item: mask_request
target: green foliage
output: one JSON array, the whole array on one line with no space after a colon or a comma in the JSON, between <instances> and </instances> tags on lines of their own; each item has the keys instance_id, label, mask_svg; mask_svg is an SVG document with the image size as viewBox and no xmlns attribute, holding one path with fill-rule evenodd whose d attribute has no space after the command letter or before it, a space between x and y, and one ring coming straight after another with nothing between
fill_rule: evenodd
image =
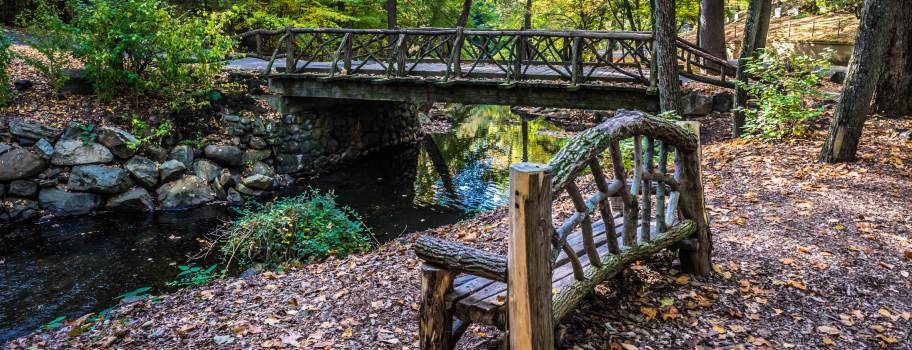
<instances>
[{"instance_id":1,"label":"green foliage","mask_svg":"<svg viewBox=\"0 0 912 350\"><path fill-rule=\"evenodd\" d=\"M84 145L89 145L97 140L97 135L95 131L95 126L92 122L87 124L79 122L70 122L68 126L76 128L80 130L80 139Z\"/></svg>"},{"instance_id":2,"label":"green foliage","mask_svg":"<svg viewBox=\"0 0 912 350\"><path fill-rule=\"evenodd\" d=\"M122 300L133 297L143 297L148 296L148 293L151 289L151 287L142 287L132 291L122 294L116 297L116 299L121 300Z\"/></svg>"},{"instance_id":3,"label":"green foliage","mask_svg":"<svg viewBox=\"0 0 912 350\"><path fill-rule=\"evenodd\" d=\"M155 127L151 128L148 123L134 114L129 116L124 115L124 119L128 119L130 123L131 134L132 134L136 137L136 141L128 142L127 147L132 150L137 150L142 144L159 144L163 137L168 135L173 127L171 120L165 119Z\"/></svg>"},{"instance_id":4,"label":"green foliage","mask_svg":"<svg viewBox=\"0 0 912 350\"><path fill-rule=\"evenodd\" d=\"M247 209L241 212L241 217L228 225L223 232L221 251L227 256L229 265L235 257L245 264L258 262L272 268L280 268L291 263L321 260L329 256L342 256L350 253L364 251L369 248L368 230L354 211L347 207L337 205L333 192L323 194L313 189L299 196L277 200L263 205L255 205L253 209Z\"/></svg>"},{"instance_id":5,"label":"green foliage","mask_svg":"<svg viewBox=\"0 0 912 350\"><path fill-rule=\"evenodd\" d=\"M216 79L227 55L233 51L236 42L222 32L229 15L219 13L195 15L191 14L178 15L173 8L159 0L90 0L73 4L74 20L71 24L64 23L56 13L50 10L35 11L30 20L36 30L32 44L46 57L42 60L31 59L31 63L47 74L56 87L60 88L60 65L71 54L84 62L86 72L99 96L106 99L125 91L129 93L154 93L166 97L173 109L205 106L212 95Z\"/></svg>"},{"instance_id":6,"label":"green foliage","mask_svg":"<svg viewBox=\"0 0 912 350\"><path fill-rule=\"evenodd\" d=\"M10 98L8 67L12 58L12 54L9 48L10 46L10 41L0 31L0 107L4 107L8 105Z\"/></svg>"},{"instance_id":7,"label":"green foliage","mask_svg":"<svg viewBox=\"0 0 912 350\"><path fill-rule=\"evenodd\" d=\"M62 327L62 322L66 320L65 316L60 316L56 318L45 324L40 327L40 330L47 330L56 329Z\"/></svg>"},{"instance_id":8,"label":"green foliage","mask_svg":"<svg viewBox=\"0 0 912 350\"><path fill-rule=\"evenodd\" d=\"M174 280L165 283L167 286L180 288L197 286L205 284L219 277L219 275L216 271L217 265L213 264L206 268L190 265L182 265L178 266L179 272Z\"/></svg>"},{"instance_id":9,"label":"green foliage","mask_svg":"<svg viewBox=\"0 0 912 350\"><path fill-rule=\"evenodd\" d=\"M42 73L48 79L48 83L55 89L59 90L65 82L67 77L63 74L64 65L72 59L71 53L74 43L69 26L60 19L58 7L46 1L37 1L36 8L32 11L26 12L20 15L17 20L19 26L24 27L26 35L22 38L26 44L33 48L39 53L41 57L36 57L28 55L15 55L22 60Z\"/></svg>"},{"instance_id":10,"label":"green foliage","mask_svg":"<svg viewBox=\"0 0 912 350\"><path fill-rule=\"evenodd\" d=\"M753 106L738 109L746 114L745 128L748 132L764 140L773 140L802 135L808 132L807 122L821 116L823 108L811 108L808 101L812 97L821 96L821 92L816 89L821 79L821 74L829 69L829 57L831 53L827 52L820 57L812 57L805 55L780 55L772 50L762 50L758 56L746 62L746 72L756 80L747 84L738 82L739 86L745 89L750 97L748 104Z\"/></svg>"}]
</instances>

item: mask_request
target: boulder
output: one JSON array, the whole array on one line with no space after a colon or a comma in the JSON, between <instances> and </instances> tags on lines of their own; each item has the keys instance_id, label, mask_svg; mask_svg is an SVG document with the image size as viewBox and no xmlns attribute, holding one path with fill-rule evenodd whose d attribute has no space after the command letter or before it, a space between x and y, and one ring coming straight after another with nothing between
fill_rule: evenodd
<instances>
[{"instance_id":1,"label":"boulder","mask_svg":"<svg viewBox=\"0 0 912 350\"><path fill-rule=\"evenodd\" d=\"M243 164L247 164L251 162L256 162L265 160L270 158L272 154L271 150L266 149L262 150L249 149L244 152L242 158Z\"/></svg>"},{"instance_id":2,"label":"boulder","mask_svg":"<svg viewBox=\"0 0 912 350\"><path fill-rule=\"evenodd\" d=\"M31 80L23 79L19 79L14 81L14 88L18 91L24 91L29 89L33 86L33 82Z\"/></svg>"},{"instance_id":3,"label":"boulder","mask_svg":"<svg viewBox=\"0 0 912 350\"><path fill-rule=\"evenodd\" d=\"M267 164L262 162L255 162L251 167L246 170L244 174L247 176L257 175L261 175L269 177L275 177L276 174L273 168Z\"/></svg>"},{"instance_id":4,"label":"boulder","mask_svg":"<svg viewBox=\"0 0 912 350\"><path fill-rule=\"evenodd\" d=\"M162 163L168 160L168 151L164 148L160 146L156 145L147 145L143 147L143 154L147 157L156 162Z\"/></svg>"},{"instance_id":5,"label":"boulder","mask_svg":"<svg viewBox=\"0 0 912 350\"><path fill-rule=\"evenodd\" d=\"M201 178L208 182L212 182L218 178L222 169L221 167L214 163L208 160L204 159L199 159L193 162L193 166L194 172L196 176Z\"/></svg>"},{"instance_id":6,"label":"boulder","mask_svg":"<svg viewBox=\"0 0 912 350\"><path fill-rule=\"evenodd\" d=\"M215 196L208 184L202 179L196 176L188 175L178 180L164 184L157 191L158 199L162 209L167 210L180 209L194 207L213 201Z\"/></svg>"},{"instance_id":7,"label":"boulder","mask_svg":"<svg viewBox=\"0 0 912 350\"><path fill-rule=\"evenodd\" d=\"M158 184L159 176L159 164L149 159L142 156L135 156L125 163L124 168L129 172L139 185L149 188L151 188Z\"/></svg>"},{"instance_id":8,"label":"boulder","mask_svg":"<svg viewBox=\"0 0 912 350\"><path fill-rule=\"evenodd\" d=\"M46 161L39 155L24 148L13 148L1 154L0 155L0 181L9 181L31 177L39 173L47 167Z\"/></svg>"},{"instance_id":9,"label":"boulder","mask_svg":"<svg viewBox=\"0 0 912 350\"><path fill-rule=\"evenodd\" d=\"M62 74L65 78L61 90L69 93L81 95L90 95L95 92L93 86L84 69L66 68L62 70Z\"/></svg>"},{"instance_id":10,"label":"boulder","mask_svg":"<svg viewBox=\"0 0 912 350\"><path fill-rule=\"evenodd\" d=\"M14 149L15 147L11 146L13 145L5 144L0 144L0 155L4 154L5 153L10 150Z\"/></svg>"},{"instance_id":11,"label":"boulder","mask_svg":"<svg viewBox=\"0 0 912 350\"><path fill-rule=\"evenodd\" d=\"M194 151L192 147L187 145L178 145L173 148L170 152L168 158L172 160L176 160L184 164L185 169L189 169L192 167L194 158Z\"/></svg>"},{"instance_id":12,"label":"boulder","mask_svg":"<svg viewBox=\"0 0 912 350\"><path fill-rule=\"evenodd\" d=\"M252 188L246 186L242 183L238 183L235 188L240 193L245 195L258 197L263 195L263 191Z\"/></svg>"},{"instance_id":13,"label":"boulder","mask_svg":"<svg viewBox=\"0 0 912 350\"><path fill-rule=\"evenodd\" d=\"M205 157L225 167L234 168L240 167L244 164L242 151L237 146L223 145L209 145L204 148Z\"/></svg>"},{"instance_id":14,"label":"boulder","mask_svg":"<svg viewBox=\"0 0 912 350\"><path fill-rule=\"evenodd\" d=\"M729 112L732 110L734 99L733 93L727 91L718 93L713 96L713 110L719 112Z\"/></svg>"},{"instance_id":15,"label":"boulder","mask_svg":"<svg viewBox=\"0 0 912 350\"><path fill-rule=\"evenodd\" d=\"M96 194L75 192L68 192L55 187L41 190L39 194L39 203L42 208L57 216L62 216L85 215L100 207L103 203L102 197Z\"/></svg>"},{"instance_id":16,"label":"boulder","mask_svg":"<svg viewBox=\"0 0 912 350\"><path fill-rule=\"evenodd\" d=\"M54 146L46 139L42 138L37 141L34 146L37 151L41 154L44 159L51 159L55 152Z\"/></svg>"},{"instance_id":17,"label":"boulder","mask_svg":"<svg viewBox=\"0 0 912 350\"><path fill-rule=\"evenodd\" d=\"M172 159L161 164L159 168L161 182L168 182L180 178L187 169L182 162Z\"/></svg>"},{"instance_id":18,"label":"boulder","mask_svg":"<svg viewBox=\"0 0 912 350\"><path fill-rule=\"evenodd\" d=\"M691 90L686 92L682 97L682 108L684 112L684 115L706 115L712 112L713 108L713 97L698 91Z\"/></svg>"},{"instance_id":19,"label":"boulder","mask_svg":"<svg viewBox=\"0 0 912 350\"><path fill-rule=\"evenodd\" d=\"M271 190L273 183L273 178L265 175L256 174L251 176L246 177L241 180L241 184L247 187L258 190Z\"/></svg>"},{"instance_id":20,"label":"boulder","mask_svg":"<svg viewBox=\"0 0 912 350\"><path fill-rule=\"evenodd\" d=\"M220 200L225 200L227 195L225 190L223 186L221 185L219 181L213 181L209 184L216 198Z\"/></svg>"},{"instance_id":21,"label":"boulder","mask_svg":"<svg viewBox=\"0 0 912 350\"><path fill-rule=\"evenodd\" d=\"M0 197L4 196L6 193L6 186L4 184L0 183Z\"/></svg>"},{"instance_id":22,"label":"boulder","mask_svg":"<svg viewBox=\"0 0 912 350\"><path fill-rule=\"evenodd\" d=\"M106 126L98 129L98 141L112 152L116 156L123 159L126 159L130 157L136 152L136 148L132 148L128 145L138 146L138 141L131 133L119 128Z\"/></svg>"},{"instance_id":23,"label":"boulder","mask_svg":"<svg viewBox=\"0 0 912 350\"><path fill-rule=\"evenodd\" d=\"M9 198L5 201L0 203L0 222L19 222L31 220L40 216L39 212L40 208L37 202L28 199L16 198Z\"/></svg>"},{"instance_id":24,"label":"boulder","mask_svg":"<svg viewBox=\"0 0 912 350\"><path fill-rule=\"evenodd\" d=\"M13 120L9 125L10 133L16 136L32 139L38 139L45 138L51 140L55 140L63 131L59 128L48 126L34 121L18 120Z\"/></svg>"},{"instance_id":25,"label":"boulder","mask_svg":"<svg viewBox=\"0 0 912 350\"><path fill-rule=\"evenodd\" d=\"M829 78L830 81L837 84L843 84L847 76L846 71L840 71L842 70L838 71L832 71Z\"/></svg>"},{"instance_id":26,"label":"boulder","mask_svg":"<svg viewBox=\"0 0 912 350\"><path fill-rule=\"evenodd\" d=\"M92 142L90 143L84 143L80 140L66 139L61 139L55 146L55 152L50 162L55 165L72 165L95 164L106 163L111 162L114 158L112 153L107 148L100 144Z\"/></svg>"},{"instance_id":27,"label":"boulder","mask_svg":"<svg viewBox=\"0 0 912 350\"><path fill-rule=\"evenodd\" d=\"M9 194L13 196L25 198L33 198L37 195L38 191L38 184L35 182L27 180L13 180L9 185Z\"/></svg>"},{"instance_id":28,"label":"boulder","mask_svg":"<svg viewBox=\"0 0 912 350\"><path fill-rule=\"evenodd\" d=\"M227 191L226 198L229 206L240 206L244 204L244 200L240 193L233 188L229 188Z\"/></svg>"},{"instance_id":29,"label":"boulder","mask_svg":"<svg viewBox=\"0 0 912 350\"><path fill-rule=\"evenodd\" d=\"M80 191L109 194L122 193L134 185L128 171L116 166L90 165L75 166L70 173L67 185L67 190Z\"/></svg>"},{"instance_id":30,"label":"boulder","mask_svg":"<svg viewBox=\"0 0 912 350\"><path fill-rule=\"evenodd\" d=\"M217 180L222 186L227 188L235 183L233 174L232 174L230 170L226 169L222 169Z\"/></svg>"},{"instance_id":31,"label":"boulder","mask_svg":"<svg viewBox=\"0 0 912 350\"><path fill-rule=\"evenodd\" d=\"M107 210L118 212L152 212L155 210L155 206L152 197L147 190L141 187L135 187L125 192L109 198L105 206Z\"/></svg>"}]
</instances>

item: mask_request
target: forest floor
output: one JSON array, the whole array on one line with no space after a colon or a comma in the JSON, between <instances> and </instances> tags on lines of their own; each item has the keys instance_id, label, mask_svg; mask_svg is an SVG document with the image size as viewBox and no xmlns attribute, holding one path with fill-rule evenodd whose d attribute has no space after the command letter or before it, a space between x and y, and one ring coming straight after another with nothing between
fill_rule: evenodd
<instances>
[{"instance_id":1,"label":"forest floor","mask_svg":"<svg viewBox=\"0 0 912 350\"><path fill-rule=\"evenodd\" d=\"M912 127L909 121L871 119L866 126L857 164L826 165L815 162L823 139L823 130L803 139L771 143L724 139L727 119L720 115L704 118L704 180L714 242L714 274L704 277L688 276L676 271L669 253L635 264L622 278L601 285L558 325L561 349L742 349L875 348L912 349L912 201L912 141L896 136L899 129ZM36 333L7 343L6 348L130 348L153 349L203 348L416 349L420 262L409 246L422 234L441 236L503 254L509 224L503 207L463 222L406 236L367 253L304 266L281 273L266 272L247 278L232 278L121 306L103 322L89 323L84 319L66 321L60 329ZM497 348L501 333L491 328L472 326L457 346L462 349Z\"/></svg>"}]
</instances>

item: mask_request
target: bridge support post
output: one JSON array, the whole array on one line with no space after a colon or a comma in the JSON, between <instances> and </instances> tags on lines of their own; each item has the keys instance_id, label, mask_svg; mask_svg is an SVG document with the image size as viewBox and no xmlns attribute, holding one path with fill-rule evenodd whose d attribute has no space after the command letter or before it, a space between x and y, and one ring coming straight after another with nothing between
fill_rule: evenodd
<instances>
[{"instance_id":1,"label":"bridge support post","mask_svg":"<svg viewBox=\"0 0 912 350\"><path fill-rule=\"evenodd\" d=\"M553 349L554 343L552 312L551 269L550 263L551 235L551 178L548 173L549 167L543 164L527 163L512 164L510 171L510 188L511 198L510 207L511 229L508 252L507 297L508 301L507 316L509 348L529 350Z\"/></svg>"}]
</instances>

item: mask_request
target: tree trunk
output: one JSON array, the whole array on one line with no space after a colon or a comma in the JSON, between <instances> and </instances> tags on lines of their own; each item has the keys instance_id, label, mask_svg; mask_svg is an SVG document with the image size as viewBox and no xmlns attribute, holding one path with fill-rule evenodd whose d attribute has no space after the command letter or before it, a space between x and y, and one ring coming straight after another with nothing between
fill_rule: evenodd
<instances>
[{"instance_id":1,"label":"tree trunk","mask_svg":"<svg viewBox=\"0 0 912 350\"><path fill-rule=\"evenodd\" d=\"M770 18L771 6L771 0L751 0L749 7L744 30L744 34L738 67L736 73L736 80L747 83L748 79L745 70L745 64L749 58L754 57L756 50L765 47ZM738 138L743 134L745 121L745 114L736 110L732 114L732 138ZM735 107L745 107L748 99L747 92L742 88L736 88L735 101Z\"/></svg>"},{"instance_id":2,"label":"tree trunk","mask_svg":"<svg viewBox=\"0 0 912 350\"><path fill-rule=\"evenodd\" d=\"M821 153L821 161L832 163L854 161L864 122L870 109L870 104L878 81L884 69L883 57L890 42L890 32L893 27L893 14L900 11L900 0L866 0L863 9L852 57L849 63L847 76L830 128L829 133Z\"/></svg>"},{"instance_id":3,"label":"tree trunk","mask_svg":"<svg viewBox=\"0 0 912 350\"><path fill-rule=\"evenodd\" d=\"M387 24L387 29L393 29L398 27L397 18L397 0L386 0Z\"/></svg>"},{"instance_id":4,"label":"tree trunk","mask_svg":"<svg viewBox=\"0 0 912 350\"><path fill-rule=\"evenodd\" d=\"M467 23L472 5L473 1L471 0L464 0L461 14L457 21L456 27L465 27Z\"/></svg>"},{"instance_id":5,"label":"tree trunk","mask_svg":"<svg viewBox=\"0 0 912 350\"><path fill-rule=\"evenodd\" d=\"M725 44L725 34L724 15L723 0L702 0L701 3L699 20L698 43L700 47L718 58L727 59ZM707 62L707 66L711 68L718 68L719 65Z\"/></svg>"},{"instance_id":6,"label":"tree trunk","mask_svg":"<svg viewBox=\"0 0 912 350\"><path fill-rule=\"evenodd\" d=\"M527 30L532 28L532 0L527 0L526 2L525 9L523 27L522 29L526 29Z\"/></svg>"},{"instance_id":7,"label":"tree trunk","mask_svg":"<svg viewBox=\"0 0 912 350\"><path fill-rule=\"evenodd\" d=\"M886 52L883 66L885 70L876 89L874 102L875 112L887 116L895 117L912 115L912 75L912 21L907 20L912 17L912 6L899 6L894 16L898 19L891 22L894 26L889 45Z\"/></svg>"},{"instance_id":8,"label":"tree trunk","mask_svg":"<svg viewBox=\"0 0 912 350\"><path fill-rule=\"evenodd\" d=\"M659 107L662 112L672 111L682 115L682 111L680 107L680 81L678 75L676 44L675 5L673 0L656 0L654 11L655 44L656 56L657 85L659 92Z\"/></svg>"}]
</instances>

